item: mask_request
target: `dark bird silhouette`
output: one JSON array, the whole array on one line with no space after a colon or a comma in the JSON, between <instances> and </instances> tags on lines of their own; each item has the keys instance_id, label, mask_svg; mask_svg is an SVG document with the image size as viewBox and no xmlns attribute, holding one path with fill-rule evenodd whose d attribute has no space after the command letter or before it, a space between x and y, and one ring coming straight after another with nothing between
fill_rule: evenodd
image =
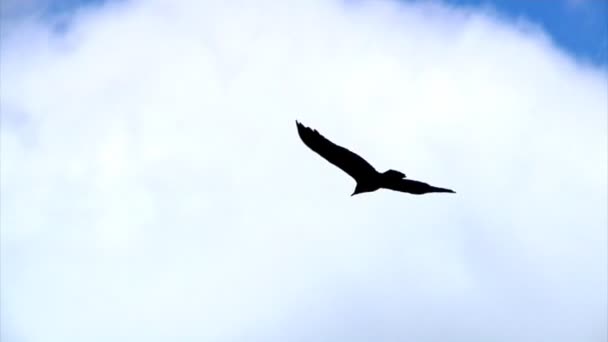
<instances>
[{"instance_id":1,"label":"dark bird silhouette","mask_svg":"<svg viewBox=\"0 0 608 342\"><path fill-rule=\"evenodd\" d=\"M311 129L296 121L299 136L306 146L351 176L356 182L356 186L354 191L351 196L362 193L375 191L382 188L419 195L433 192L452 193L456 193L452 190L443 188L435 187L423 182L407 179L404 173L391 169L382 173L378 172L373 166L360 156L339 145L335 144L323 136L316 130Z\"/></svg>"}]
</instances>

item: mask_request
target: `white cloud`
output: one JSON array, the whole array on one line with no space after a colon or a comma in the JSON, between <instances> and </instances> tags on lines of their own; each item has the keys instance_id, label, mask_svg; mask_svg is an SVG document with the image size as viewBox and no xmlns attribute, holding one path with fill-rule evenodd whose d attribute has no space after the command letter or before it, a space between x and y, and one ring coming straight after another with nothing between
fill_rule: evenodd
<instances>
[{"instance_id":1,"label":"white cloud","mask_svg":"<svg viewBox=\"0 0 608 342\"><path fill-rule=\"evenodd\" d=\"M310 1L297 3L186 0L116 3L78 13L64 35L53 33L44 25L26 21L3 34L1 58L1 229L2 340L13 341L201 340L210 341L601 341L606 339L607 221L606 75L563 55L540 33L481 13L427 4L399 5L393 2ZM415 196L384 191L350 198L354 184L348 177L305 148L296 135L294 119L314 127L338 143L358 151L380 169L396 168L417 179L456 189L457 195Z\"/></svg>"}]
</instances>

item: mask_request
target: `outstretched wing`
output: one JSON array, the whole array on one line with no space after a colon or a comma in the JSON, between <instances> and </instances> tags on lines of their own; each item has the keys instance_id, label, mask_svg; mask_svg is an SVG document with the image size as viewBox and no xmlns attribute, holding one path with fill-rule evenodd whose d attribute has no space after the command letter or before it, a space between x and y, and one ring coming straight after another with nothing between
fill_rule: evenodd
<instances>
[{"instance_id":1,"label":"outstretched wing","mask_svg":"<svg viewBox=\"0 0 608 342\"><path fill-rule=\"evenodd\" d=\"M372 176L377 172L374 167L361 157L345 148L335 144L324 137L317 131L307 127L297 121L296 122L299 136L305 145L334 165L338 167L348 174L356 180L364 179Z\"/></svg>"},{"instance_id":2,"label":"outstretched wing","mask_svg":"<svg viewBox=\"0 0 608 342\"><path fill-rule=\"evenodd\" d=\"M396 179L385 183L383 187L391 190L409 193L418 195L423 194L435 192L452 193L456 193L452 190L443 188L435 187L423 182L407 179Z\"/></svg>"}]
</instances>

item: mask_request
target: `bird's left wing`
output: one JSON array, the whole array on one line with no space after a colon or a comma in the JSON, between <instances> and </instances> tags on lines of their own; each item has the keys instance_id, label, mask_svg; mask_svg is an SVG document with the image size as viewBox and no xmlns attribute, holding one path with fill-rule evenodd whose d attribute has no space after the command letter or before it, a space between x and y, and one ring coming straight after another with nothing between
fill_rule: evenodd
<instances>
[{"instance_id":1,"label":"bird's left wing","mask_svg":"<svg viewBox=\"0 0 608 342\"><path fill-rule=\"evenodd\" d=\"M307 127L296 120L298 132L301 139L305 145L331 163L344 171L356 180L363 179L372 176L377 172L372 165L368 163L365 159L343 147L336 144L327 139L317 131Z\"/></svg>"}]
</instances>

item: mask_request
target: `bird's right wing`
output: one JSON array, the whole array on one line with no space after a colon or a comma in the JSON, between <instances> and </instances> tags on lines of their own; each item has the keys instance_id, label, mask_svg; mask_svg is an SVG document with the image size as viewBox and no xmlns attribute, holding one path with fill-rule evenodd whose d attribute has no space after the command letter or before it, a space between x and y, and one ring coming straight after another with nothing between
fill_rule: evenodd
<instances>
[{"instance_id":1,"label":"bird's right wing","mask_svg":"<svg viewBox=\"0 0 608 342\"><path fill-rule=\"evenodd\" d=\"M391 190L419 195L422 194L436 192L450 193L454 193L454 191L450 189L435 187L423 182L414 180L406 179L395 179L390 181L383 184L383 187Z\"/></svg>"},{"instance_id":2,"label":"bird's right wing","mask_svg":"<svg viewBox=\"0 0 608 342\"><path fill-rule=\"evenodd\" d=\"M321 135L318 131L311 129L296 121L299 136L305 145L331 163L344 171L356 180L363 179L372 176L377 172L371 164L361 157L345 148L335 144Z\"/></svg>"}]
</instances>

